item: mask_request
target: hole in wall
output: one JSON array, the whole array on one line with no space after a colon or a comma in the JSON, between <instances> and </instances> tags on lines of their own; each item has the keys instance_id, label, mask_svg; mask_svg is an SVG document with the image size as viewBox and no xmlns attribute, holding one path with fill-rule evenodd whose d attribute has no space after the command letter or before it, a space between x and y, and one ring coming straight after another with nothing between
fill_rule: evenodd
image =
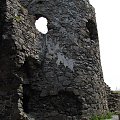
<instances>
[{"instance_id":1,"label":"hole in wall","mask_svg":"<svg viewBox=\"0 0 120 120\"><path fill-rule=\"evenodd\" d=\"M30 93L30 85L28 84L24 84L23 87L23 110L25 113L29 113L29 106L28 103L29 105Z\"/></svg>"},{"instance_id":2,"label":"hole in wall","mask_svg":"<svg viewBox=\"0 0 120 120\"><path fill-rule=\"evenodd\" d=\"M86 26L89 32L90 39L93 40L98 39L98 36L97 27L94 21L90 19L89 19L87 23L86 22Z\"/></svg>"},{"instance_id":3,"label":"hole in wall","mask_svg":"<svg viewBox=\"0 0 120 120\"><path fill-rule=\"evenodd\" d=\"M37 16L37 19L35 23L35 25L38 31L42 33L42 34L46 34L48 31L48 26L47 28L48 20L44 17L42 17L38 18Z\"/></svg>"},{"instance_id":4,"label":"hole in wall","mask_svg":"<svg viewBox=\"0 0 120 120\"><path fill-rule=\"evenodd\" d=\"M36 63L36 60L30 57L29 57L27 58L26 59L24 63L20 69L20 71L19 71L24 80L23 81L23 86L22 84L23 90L23 100L22 98L23 105L22 103L23 111L26 113L30 113L30 105L29 102L30 104L31 92L31 81L30 81L32 77L33 79L34 72L34 70L35 72L37 68L35 67L39 65L37 61Z\"/></svg>"}]
</instances>

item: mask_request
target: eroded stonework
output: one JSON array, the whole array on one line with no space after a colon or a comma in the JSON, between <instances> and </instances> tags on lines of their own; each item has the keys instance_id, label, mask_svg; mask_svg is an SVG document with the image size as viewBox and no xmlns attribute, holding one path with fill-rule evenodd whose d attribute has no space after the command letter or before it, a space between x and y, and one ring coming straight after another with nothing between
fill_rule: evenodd
<instances>
[{"instance_id":1,"label":"eroded stonework","mask_svg":"<svg viewBox=\"0 0 120 120\"><path fill-rule=\"evenodd\" d=\"M102 70L100 60L99 45L95 15L94 9L87 0L41 0L19 0L19 2L16 0L6 0L0 2L1 5L0 10L1 14L0 15L0 27L2 28L0 32L1 37L0 60L0 84L1 82L0 91L0 103L1 107L0 120L28 120L26 119L35 120L88 120L93 115L102 114L108 112L108 108L105 84L104 85ZM37 31L35 27L35 22L39 17L43 17L47 18L48 22L48 33L44 35Z\"/></svg>"}]
</instances>

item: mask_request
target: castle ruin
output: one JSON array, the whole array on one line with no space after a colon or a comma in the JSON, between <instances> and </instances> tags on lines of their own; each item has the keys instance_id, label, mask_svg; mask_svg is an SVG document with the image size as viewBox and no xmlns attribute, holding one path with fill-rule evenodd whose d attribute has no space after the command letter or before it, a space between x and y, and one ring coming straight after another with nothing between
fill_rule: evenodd
<instances>
[{"instance_id":1,"label":"castle ruin","mask_svg":"<svg viewBox=\"0 0 120 120\"><path fill-rule=\"evenodd\" d=\"M107 94L106 90L106 86L104 82L100 59L99 44L97 28L94 8L90 4L88 0L1 0L0 3L0 120L89 120L91 116L96 115L104 114L109 111L108 106ZM38 31L35 26L35 21L41 17L45 17L48 21L48 34L43 34Z\"/></svg>"}]
</instances>

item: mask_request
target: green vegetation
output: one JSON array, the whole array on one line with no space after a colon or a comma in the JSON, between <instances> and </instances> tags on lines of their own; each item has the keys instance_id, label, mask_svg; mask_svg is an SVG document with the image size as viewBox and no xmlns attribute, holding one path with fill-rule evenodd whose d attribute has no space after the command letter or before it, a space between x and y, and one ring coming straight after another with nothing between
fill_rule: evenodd
<instances>
[{"instance_id":1,"label":"green vegetation","mask_svg":"<svg viewBox=\"0 0 120 120\"><path fill-rule=\"evenodd\" d=\"M15 16L14 19L18 22L22 21L21 20L20 16Z\"/></svg>"},{"instance_id":2,"label":"green vegetation","mask_svg":"<svg viewBox=\"0 0 120 120\"><path fill-rule=\"evenodd\" d=\"M114 113L109 112L105 115L98 115L92 116L90 120L100 120L111 119L113 114Z\"/></svg>"},{"instance_id":3,"label":"green vegetation","mask_svg":"<svg viewBox=\"0 0 120 120\"><path fill-rule=\"evenodd\" d=\"M116 93L120 94L120 91L113 91L111 92Z\"/></svg>"}]
</instances>

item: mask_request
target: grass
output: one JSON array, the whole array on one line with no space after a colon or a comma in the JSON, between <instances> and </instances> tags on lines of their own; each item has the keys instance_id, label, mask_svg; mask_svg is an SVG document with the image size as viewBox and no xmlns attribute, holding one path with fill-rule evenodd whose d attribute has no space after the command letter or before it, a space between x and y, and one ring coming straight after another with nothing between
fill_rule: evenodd
<instances>
[{"instance_id":1,"label":"grass","mask_svg":"<svg viewBox=\"0 0 120 120\"><path fill-rule=\"evenodd\" d=\"M120 94L120 91L113 91L111 92L116 93Z\"/></svg>"},{"instance_id":2,"label":"grass","mask_svg":"<svg viewBox=\"0 0 120 120\"><path fill-rule=\"evenodd\" d=\"M113 114L114 113L109 112L105 115L98 115L92 116L90 120L100 120L111 119Z\"/></svg>"}]
</instances>

